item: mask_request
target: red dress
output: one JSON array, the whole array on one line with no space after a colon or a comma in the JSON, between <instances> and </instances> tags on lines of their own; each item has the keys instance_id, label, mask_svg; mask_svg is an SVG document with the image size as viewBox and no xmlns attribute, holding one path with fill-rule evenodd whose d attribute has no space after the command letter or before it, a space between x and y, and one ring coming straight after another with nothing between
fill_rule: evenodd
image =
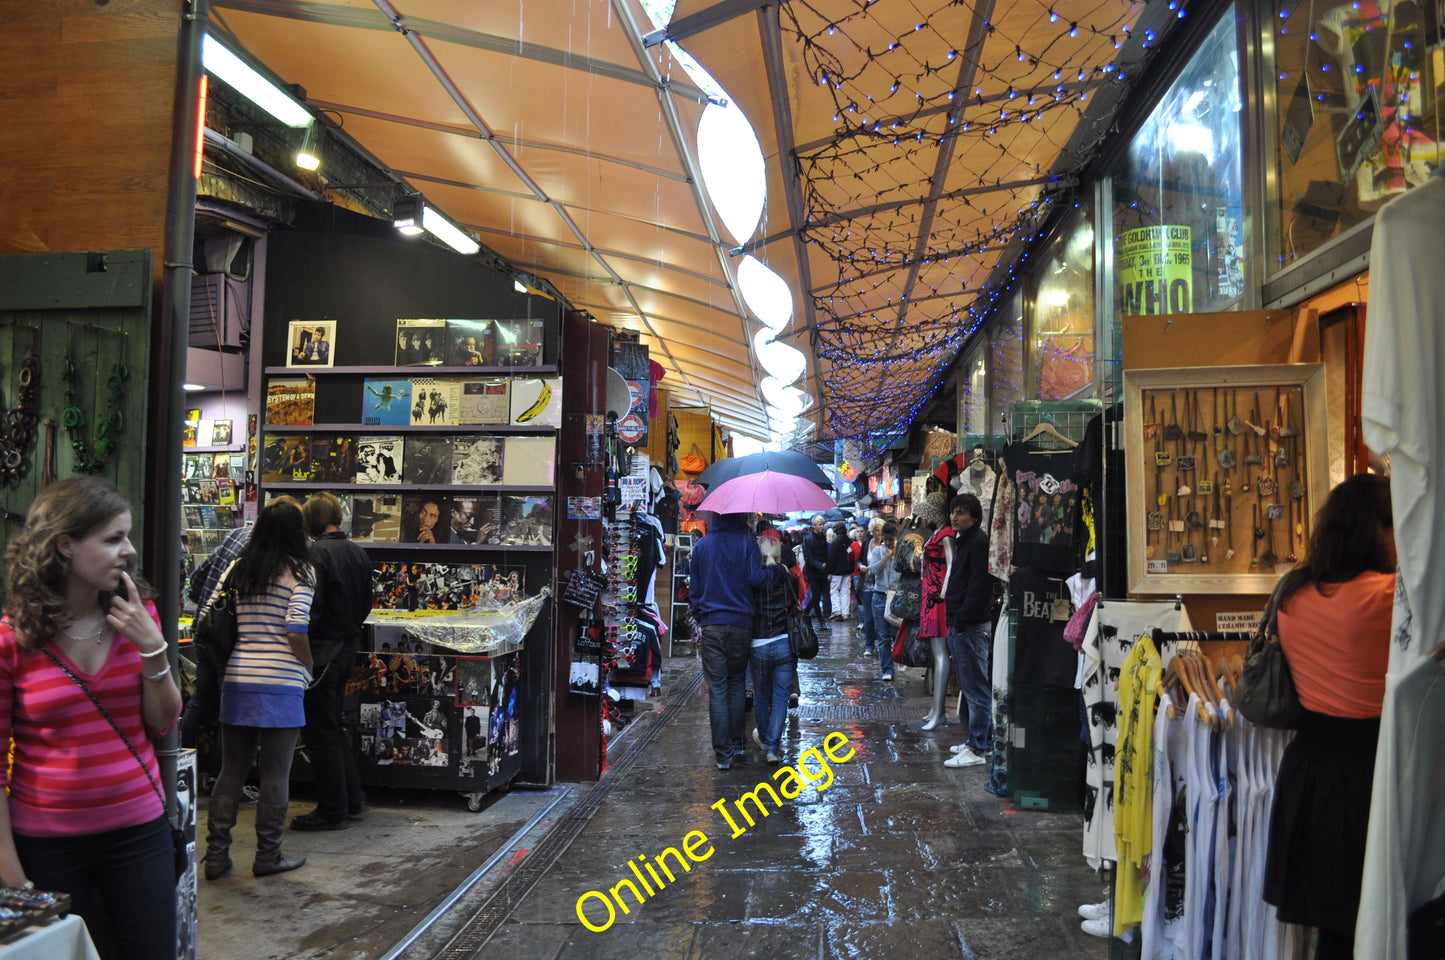
<instances>
[{"instance_id":1,"label":"red dress","mask_svg":"<svg viewBox=\"0 0 1445 960\"><path fill-rule=\"evenodd\" d=\"M948 633L946 607L942 598L946 586L947 558L942 541L954 539L954 532L951 526L943 526L923 547L922 582L922 600L918 634L919 638L945 637Z\"/></svg>"}]
</instances>

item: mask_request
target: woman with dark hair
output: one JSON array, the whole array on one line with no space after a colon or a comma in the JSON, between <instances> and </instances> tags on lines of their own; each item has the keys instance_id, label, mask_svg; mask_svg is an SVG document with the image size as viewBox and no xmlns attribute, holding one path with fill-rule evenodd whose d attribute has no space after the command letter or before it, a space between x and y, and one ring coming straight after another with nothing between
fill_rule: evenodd
<instances>
[{"instance_id":1,"label":"woman with dark hair","mask_svg":"<svg viewBox=\"0 0 1445 960\"><path fill-rule=\"evenodd\" d=\"M1284 577L1277 588L1277 631L1306 714L1296 737L1285 750L1278 775L1271 818L1264 899L1278 907L1279 921L1318 928L1317 960L1352 957L1376 751L1388 659L1396 563L1389 481L1382 476L1366 474L1349 478L1334 489L1316 517L1307 559Z\"/></svg>"},{"instance_id":2,"label":"woman with dark hair","mask_svg":"<svg viewBox=\"0 0 1445 960\"><path fill-rule=\"evenodd\" d=\"M1 765L0 814L0 882L9 887L34 886L71 895L72 910L82 917L106 956L144 960L176 952L176 891L172 843L160 785L160 771L150 737L163 735L177 720L181 703L149 587L129 571L136 552L130 541L132 510L124 495L103 480L78 477L49 485L32 502L24 527L6 549L8 613L0 624L0 743L13 742L13 761L7 774Z\"/></svg>"},{"instance_id":3,"label":"woman with dark hair","mask_svg":"<svg viewBox=\"0 0 1445 960\"><path fill-rule=\"evenodd\" d=\"M750 673L754 694L753 707L757 725L755 733L765 749L767 762L780 764L782 757L781 739L786 724L789 696L795 680L797 661L792 652L788 629L789 611L796 598L790 583L791 574L784 565L782 540L774 530L766 529L757 539L767 577L763 584L752 588L755 611L751 630Z\"/></svg>"},{"instance_id":4,"label":"woman with dark hair","mask_svg":"<svg viewBox=\"0 0 1445 960\"><path fill-rule=\"evenodd\" d=\"M308 627L313 596L313 575L301 511L291 503L273 502L260 512L250 540L222 578L217 589L229 589L236 598L237 643L225 670L220 706L222 765L210 799L205 876L214 881L232 868L229 850L242 790L259 745L260 794L256 814L257 849L252 871L257 878L298 868L306 858L288 859L280 852L289 797L289 771L298 734L305 721L302 697L313 676Z\"/></svg>"}]
</instances>

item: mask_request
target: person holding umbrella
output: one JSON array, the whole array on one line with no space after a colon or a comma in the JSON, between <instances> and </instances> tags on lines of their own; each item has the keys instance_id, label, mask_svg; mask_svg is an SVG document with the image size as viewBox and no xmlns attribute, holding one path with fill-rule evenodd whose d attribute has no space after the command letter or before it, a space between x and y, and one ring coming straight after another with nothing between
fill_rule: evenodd
<instances>
[{"instance_id":1,"label":"person holding umbrella","mask_svg":"<svg viewBox=\"0 0 1445 960\"><path fill-rule=\"evenodd\" d=\"M745 757L744 724L746 677L751 653L753 624L755 612L754 590L767 584L770 574L764 568L759 547L748 527L746 512L719 514L707 533L696 542L691 553L689 583L692 614L699 624L701 639L701 668L708 686L711 739L718 771L725 771Z\"/></svg>"}]
</instances>

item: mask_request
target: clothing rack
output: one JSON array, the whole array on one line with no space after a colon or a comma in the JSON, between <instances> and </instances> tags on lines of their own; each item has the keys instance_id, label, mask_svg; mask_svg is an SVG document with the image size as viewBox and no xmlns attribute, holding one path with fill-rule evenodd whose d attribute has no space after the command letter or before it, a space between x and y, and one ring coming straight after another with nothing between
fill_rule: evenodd
<instances>
[{"instance_id":1,"label":"clothing rack","mask_svg":"<svg viewBox=\"0 0 1445 960\"><path fill-rule=\"evenodd\" d=\"M1151 632L1151 638L1157 646L1161 644L1187 642L1246 641L1253 637L1249 632L1241 631L1196 631L1166 632L1158 628L1154 628Z\"/></svg>"}]
</instances>

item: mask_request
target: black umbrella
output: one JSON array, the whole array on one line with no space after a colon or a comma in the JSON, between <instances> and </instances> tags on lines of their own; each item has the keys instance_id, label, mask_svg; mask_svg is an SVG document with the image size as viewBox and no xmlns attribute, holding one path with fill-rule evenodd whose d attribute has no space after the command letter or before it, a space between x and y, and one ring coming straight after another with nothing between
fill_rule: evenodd
<instances>
[{"instance_id":1,"label":"black umbrella","mask_svg":"<svg viewBox=\"0 0 1445 960\"><path fill-rule=\"evenodd\" d=\"M832 488L832 482L816 463L806 456L795 451L764 451L744 456L722 459L712 464L694 478L694 482L709 487L715 486L739 476L767 471L801 477L810 481L825 489Z\"/></svg>"}]
</instances>

